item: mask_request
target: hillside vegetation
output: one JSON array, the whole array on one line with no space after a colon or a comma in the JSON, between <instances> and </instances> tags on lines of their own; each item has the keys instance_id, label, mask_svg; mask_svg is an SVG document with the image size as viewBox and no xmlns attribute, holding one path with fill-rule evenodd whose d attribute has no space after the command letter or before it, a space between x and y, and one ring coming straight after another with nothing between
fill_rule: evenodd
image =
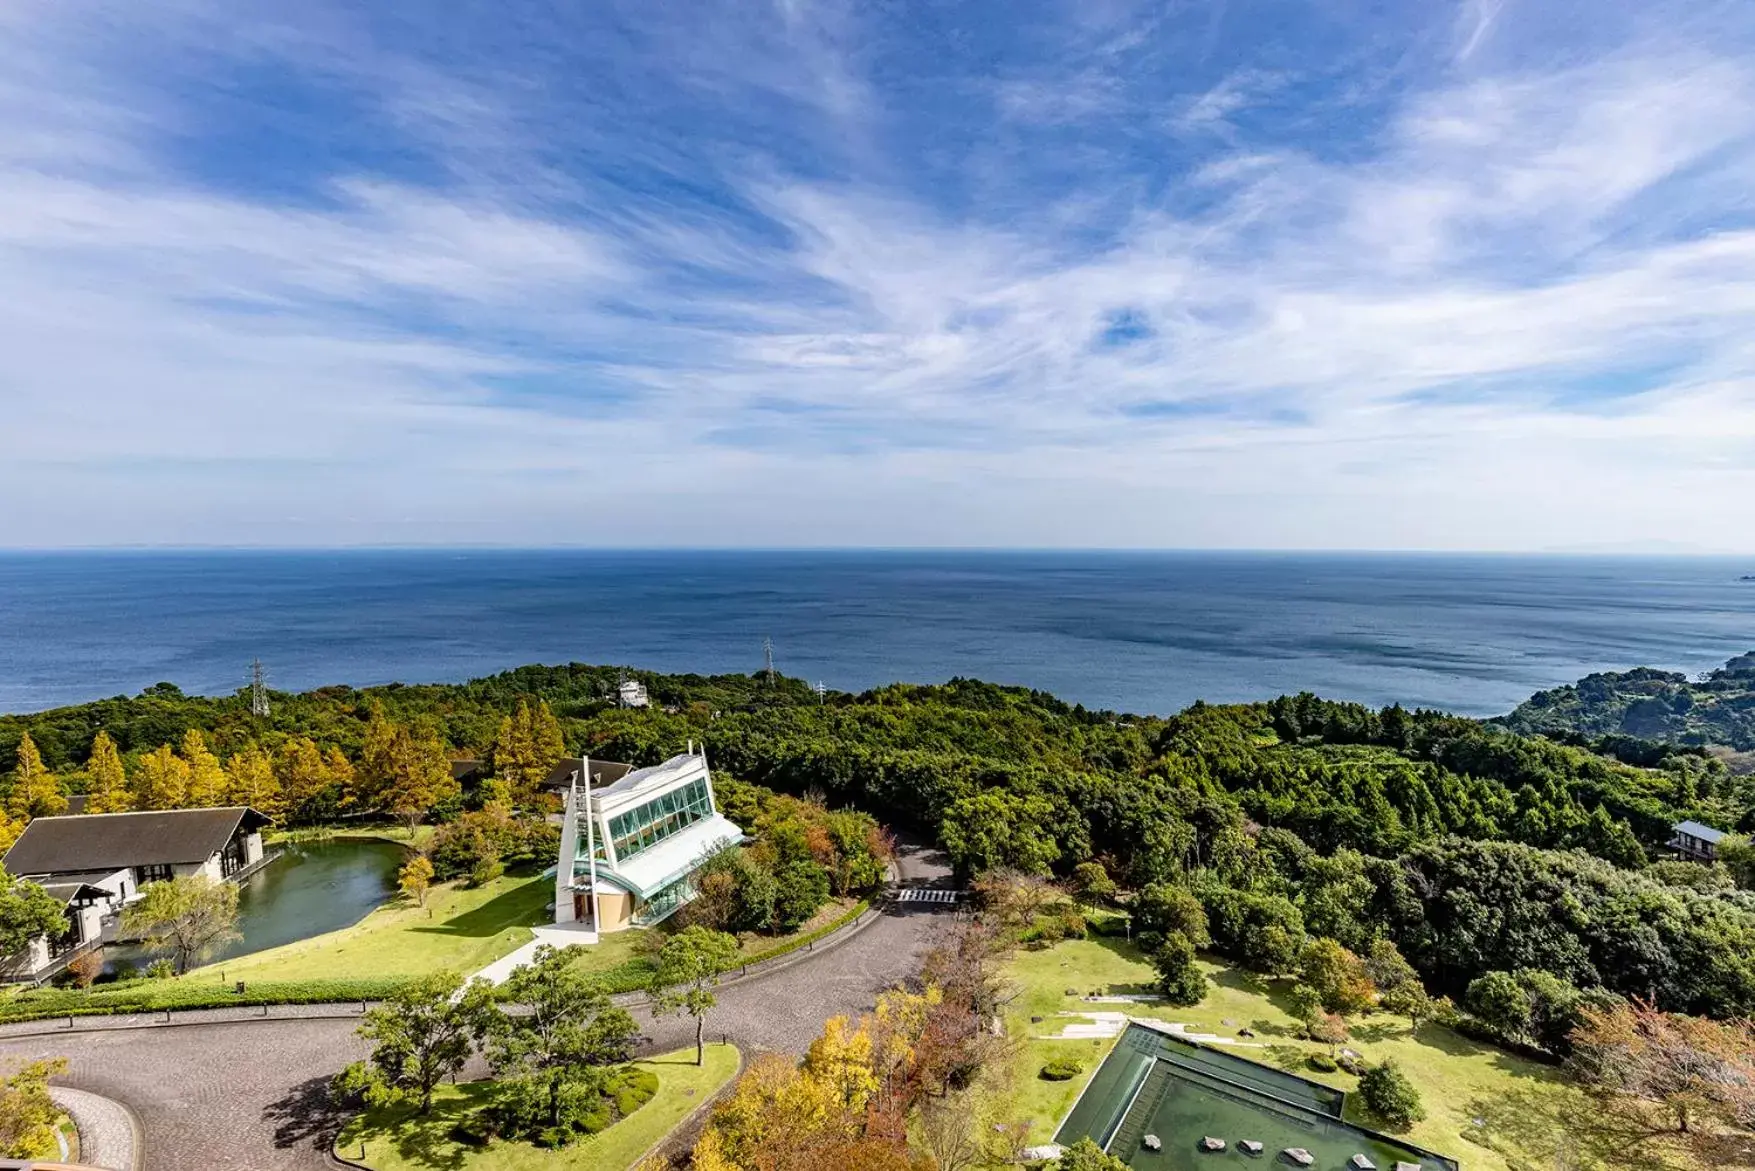
<instances>
[{"instance_id":1,"label":"hillside vegetation","mask_svg":"<svg viewBox=\"0 0 1755 1171\"><path fill-rule=\"evenodd\" d=\"M1742 752L1755 752L1755 651L1730 660L1725 666L1693 681L1682 674L1646 668L1588 675L1576 683L1536 693L1502 720L1506 726L1518 732L1591 738L1628 737L1680 745L1723 746Z\"/></svg>"},{"instance_id":2,"label":"hillside vegetation","mask_svg":"<svg viewBox=\"0 0 1755 1171\"><path fill-rule=\"evenodd\" d=\"M371 728L387 719L456 756L493 756L519 704L541 699L553 711L566 751L647 765L702 742L718 774L863 809L939 840L964 874L1001 868L1066 875L1091 862L1126 889L1173 882L1194 888L1214 918L1214 949L1270 972L1308 933L1363 951L1377 937L1393 939L1435 991L1457 996L1487 972L1545 971L1575 986L1652 999L1666 1009L1728 1018L1755 1013L1755 895L1702 870L1651 865L1679 816L1746 825L1754 803L1743 779L1703 753L1645 744L1638 763L1440 713L1329 702L1307 694L1247 705L1198 705L1167 719L1090 711L1041 692L959 679L940 686L899 685L820 698L800 680L639 674L655 700L650 710L619 709L611 699L620 671L580 665L522 668L464 684L275 694L271 716L252 717L244 697L191 698L164 684L138 696L0 719L0 762L28 729L48 769L77 790L94 735L104 729L128 766L195 727L218 756L260 752L278 761L285 742L302 737L337 755L359 760ZM479 796L465 792L439 819L456 816Z\"/></svg>"}]
</instances>

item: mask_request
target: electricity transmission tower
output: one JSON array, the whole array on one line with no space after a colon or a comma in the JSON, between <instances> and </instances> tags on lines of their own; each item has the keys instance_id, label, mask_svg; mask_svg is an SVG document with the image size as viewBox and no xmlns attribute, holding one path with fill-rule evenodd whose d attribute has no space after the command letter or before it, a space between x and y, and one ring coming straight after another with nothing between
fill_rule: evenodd
<instances>
[{"instance_id":1,"label":"electricity transmission tower","mask_svg":"<svg viewBox=\"0 0 1755 1171\"><path fill-rule=\"evenodd\" d=\"M266 717L270 710L265 672L260 659L255 659L252 664L250 692L250 708L253 716Z\"/></svg>"},{"instance_id":2,"label":"electricity transmission tower","mask_svg":"<svg viewBox=\"0 0 1755 1171\"><path fill-rule=\"evenodd\" d=\"M764 663L764 671L768 686L772 687L774 683L775 673L773 658L773 643L771 637L765 637L763 641Z\"/></svg>"},{"instance_id":3,"label":"electricity transmission tower","mask_svg":"<svg viewBox=\"0 0 1755 1171\"><path fill-rule=\"evenodd\" d=\"M816 693L819 701L819 706L823 705L826 692L826 686L824 682L818 680L813 689Z\"/></svg>"}]
</instances>

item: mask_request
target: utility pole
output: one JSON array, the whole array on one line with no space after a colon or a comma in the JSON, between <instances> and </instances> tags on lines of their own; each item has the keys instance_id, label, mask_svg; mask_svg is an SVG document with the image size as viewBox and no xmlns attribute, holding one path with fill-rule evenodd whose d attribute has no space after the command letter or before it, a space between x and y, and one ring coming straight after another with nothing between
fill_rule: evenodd
<instances>
[{"instance_id":1,"label":"utility pole","mask_svg":"<svg viewBox=\"0 0 1755 1171\"><path fill-rule=\"evenodd\" d=\"M764 669L768 686L772 688L775 678L775 671L773 659L773 643L771 637L765 637L763 641L764 661Z\"/></svg>"},{"instance_id":2,"label":"utility pole","mask_svg":"<svg viewBox=\"0 0 1755 1171\"><path fill-rule=\"evenodd\" d=\"M251 676L250 697L251 715L265 718L269 713L270 709L264 669L260 659L253 660Z\"/></svg>"}]
</instances>

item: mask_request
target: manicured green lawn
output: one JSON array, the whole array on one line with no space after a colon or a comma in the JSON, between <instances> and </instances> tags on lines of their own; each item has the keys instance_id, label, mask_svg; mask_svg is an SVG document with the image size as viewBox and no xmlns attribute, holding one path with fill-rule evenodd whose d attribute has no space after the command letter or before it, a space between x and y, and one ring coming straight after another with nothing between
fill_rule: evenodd
<instances>
[{"instance_id":1,"label":"manicured green lawn","mask_svg":"<svg viewBox=\"0 0 1755 1171\"><path fill-rule=\"evenodd\" d=\"M425 909L402 897L391 900L354 925L305 940L205 966L184 977L189 981L254 981L417 976L446 968L470 974L531 940L530 926L545 921L545 909L553 895L552 880L536 876L505 876L471 890L451 882L430 891Z\"/></svg>"},{"instance_id":2,"label":"manicured green lawn","mask_svg":"<svg viewBox=\"0 0 1755 1171\"><path fill-rule=\"evenodd\" d=\"M1428 1117L1403 1134L1414 1143L1459 1160L1470 1171L1559 1166L1651 1170L1699 1166L1669 1139L1621 1128L1558 1069L1521 1058L1430 1024L1414 1036L1405 1019L1376 1014L1354 1020L1350 1046L1372 1064L1393 1058L1421 1093ZM1118 940L1096 938L1018 954L1009 971L1021 993L1009 1008L1008 1027L1014 1037L1031 1038L1020 1047L1013 1076L1011 1113L1031 1119L1030 1142L1047 1142L1114 1041L1036 1039L1037 1034L1058 1032L1070 1018L1055 1016L1062 1011L1104 1010L1186 1024L1193 1031L1234 1038L1241 1027L1252 1029L1259 1048L1234 1047L1229 1051L1353 1092L1358 1080L1343 1072L1324 1074L1307 1069L1304 1058L1327 1048L1296 1038L1297 1023L1285 1008L1286 984L1270 984L1238 968L1202 961L1212 987L1202 1004L1185 1010L1153 1004L1084 1004L1068 994L1148 992L1152 969L1130 945ZM1068 1082L1047 1082L1036 1076L1046 1060L1066 1055L1082 1062L1084 1074ZM1350 1096L1346 1115L1352 1121L1383 1130Z\"/></svg>"},{"instance_id":3,"label":"manicured green lawn","mask_svg":"<svg viewBox=\"0 0 1755 1171\"><path fill-rule=\"evenodd\" d=\"M659 1076L659 1091L644 1106L602 1132L559 1150L546 1150L522 1143L496 1142L482 1149L453 1142L449 1132L460 1116L485 1095L486 1082L440 1087L432 1114L423 1119L397 1112L368 1112L347 1125L337 1139L334 1150L379 1171L559 1171L620 1171L628 1167L735 1076L741 1063L736 1048L728 1045L709 1045L704 1066L696 1067L693 1047L636 1063Z\"/></svg>"}]
</instances>

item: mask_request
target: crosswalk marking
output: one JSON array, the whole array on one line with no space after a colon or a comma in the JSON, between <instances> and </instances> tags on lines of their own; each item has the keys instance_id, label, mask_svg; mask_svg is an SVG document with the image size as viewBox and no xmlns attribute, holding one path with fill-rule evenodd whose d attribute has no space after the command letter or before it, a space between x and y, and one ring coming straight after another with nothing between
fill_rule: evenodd
<instances>
[{"instance_id":1,"label":"crosswalk marking","mask_svg":"<svg viewBox=\"0 0 1755 1171\"><path fill-rule=\"evenodd\" d=\"M960 902L966 892L939 888L919 888L911 887L901 889L897 895L897 901L904 902L941 903L946 904Z\"/></svg>"}]
</instances>

